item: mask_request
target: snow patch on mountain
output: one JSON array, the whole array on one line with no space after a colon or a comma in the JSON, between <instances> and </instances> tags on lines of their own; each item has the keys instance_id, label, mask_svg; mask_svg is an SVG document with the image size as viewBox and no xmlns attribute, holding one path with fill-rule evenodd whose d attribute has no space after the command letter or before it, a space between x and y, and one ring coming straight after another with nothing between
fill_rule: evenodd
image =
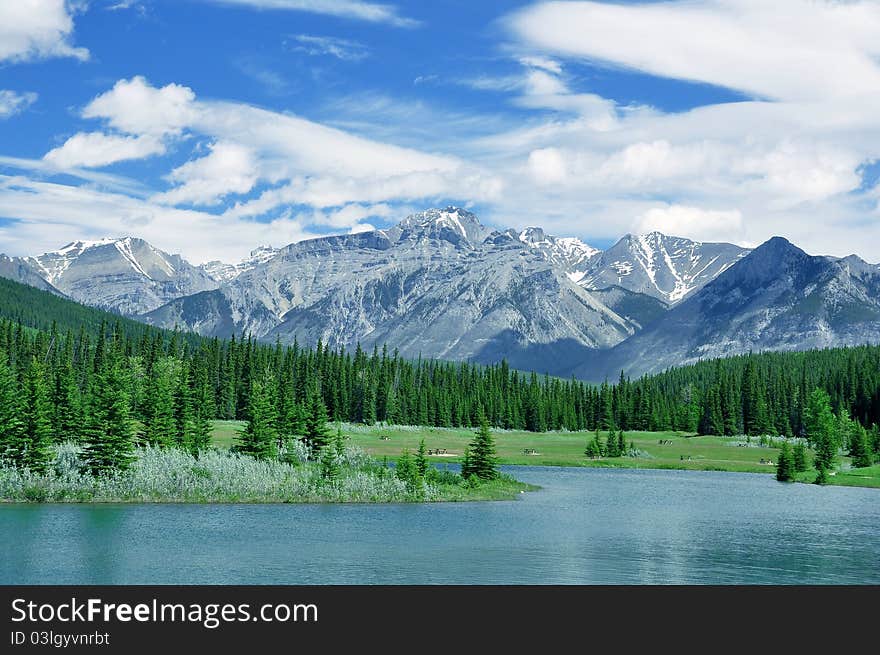
<instances>
[{"instance_id":1,"label":"snow patch on mountain","mask_svg":"<svg viewBox=\"0 0 880 655\"><path fill-rule=\"evenodd\" d=\"M279 250L267 245L263 245L251 251L250 256L235 264L230 264L217 260L213 260L201 265L200 268L206 272L210 277L220 283L226 283L233 280L243 273L253 269L255 267L268 261L277 255Z\"/></svg>"}]
</instances>

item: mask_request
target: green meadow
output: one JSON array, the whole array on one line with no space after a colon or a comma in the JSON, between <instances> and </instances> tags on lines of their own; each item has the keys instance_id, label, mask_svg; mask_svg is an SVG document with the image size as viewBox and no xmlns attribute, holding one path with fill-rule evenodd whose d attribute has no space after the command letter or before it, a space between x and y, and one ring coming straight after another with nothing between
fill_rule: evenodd
<instances>
[{"instance_id":1,"label":"green meadow","mask_svg":"<svg viewBox=\"0 0 880 655\"><path fill-rule=\"evenodd\" d=\"M779 449L768 445L761 446L758 438L701 436L679 432L629 432L625 433L627 446L631 443L638 456L590 459L584 453L587 442L594 437L595 432L536 432L496 430L493 434L501 464L520 465L603 467L708 470L775 474L775 465ZM459 462L466 446L473 438L474 430L463 428L442 428L399 426L363 426L343 423L340 428L350 442L377 458L395 459L406 449L415 452L423 438L428 451L443 453L428 456L432 462ZM849 458L842 458L842 470L829 478L831 484L853 486L880 487L880 466L848 470ZM236 421L216 421L213 441L220 446L230 446L244 423ZM799 475L798 481L812 482L816 474L812 470Z\"/></svg>"}]
</instances>

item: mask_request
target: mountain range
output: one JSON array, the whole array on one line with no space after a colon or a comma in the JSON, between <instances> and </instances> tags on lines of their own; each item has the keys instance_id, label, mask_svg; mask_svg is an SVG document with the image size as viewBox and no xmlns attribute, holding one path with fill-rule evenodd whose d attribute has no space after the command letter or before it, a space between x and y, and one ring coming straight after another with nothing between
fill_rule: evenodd
<instances>
[{"instance_id":1,"label":"mountain range","mask_svg":"<svg viewBox=\"0 0 880 655\"><path fill-rule=\"evenodd\" d=\"M808 255L779 236L753 250L726 243L704 243L662 234L627 235L603 252L575 238L551 236L539 228L489 230L468 210L450 207L413 214L388 229L302 241L282 248L260 247L238 265L214 261L198 266L134 237L73 242L54 252L28 257L0 257L0 275L161 327L177 327L220 338L247 332L263 340L367 348L387 346L405 355L491 363L504 358L517 368L598 381L624 370L632 376L706 358L767 349L799 349L880 341L880 269L852 255L843 259Z\"/></svg>"}]
</instances>

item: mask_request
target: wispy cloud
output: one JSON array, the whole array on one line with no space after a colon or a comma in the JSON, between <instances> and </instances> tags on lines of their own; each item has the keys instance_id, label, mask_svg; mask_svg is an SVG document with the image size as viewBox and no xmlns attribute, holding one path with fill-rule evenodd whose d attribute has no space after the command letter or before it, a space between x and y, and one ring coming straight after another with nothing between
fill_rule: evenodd
<instances>
[{"instance_id":1,"label":"wispy cloud","mask_svg":"<svg viewBox=\"0 0 880 655\"><path fill-rule=\"evenodd\" d=\"M370 50L363 44L356 41L334 37L302 34L291 36L284 44L290 50L296 52L302 52L311 56L331 56L344 61L360 61L370 56Z\"/></svg>"},{"instance_id":2,"label":"wispy cloud","mask_svg":"<svg viewBox=\"0 0 880 655\"><path fill-rule=\"evenodd\" d=\"M363 21L388 24L396 27L411 28L419 26L421 22L400 15L398 10L394 5L372 3L359 0L202 0L216 4L233 5L251 7L255 9L300 11L322 14Z\"/></svg>"},{"instance_id":3,"label":"wispy cloud","mask_svg":"<svg viewBox=\"0 0 880 655\"><path fill-rule=\"evenodd\" d=\"M27 92L21 93L9 90L4 90L0 89L0 120L8 118L25 110L36 101L38 97L36 93L32 92Z\"/></svg>"},{"instance_id":4,"label":"wispy cloud","mask_svg":"<svg viewBox=\"0 0 880 655\"><path fill-rule=\"evenodd\" d=\"M235 67L243 74L260 84L269 95L281 96L289 94L292 90L292 86L288 80L283 75L263 64L257 58L247 56L237 58L234 62Z\"/></svg>"}]
</instances>

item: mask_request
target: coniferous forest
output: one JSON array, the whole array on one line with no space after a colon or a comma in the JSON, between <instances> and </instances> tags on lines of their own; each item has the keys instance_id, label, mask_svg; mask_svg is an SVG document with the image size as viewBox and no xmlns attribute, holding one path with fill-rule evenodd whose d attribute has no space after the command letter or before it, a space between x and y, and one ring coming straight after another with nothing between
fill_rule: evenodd
<instances>
[{"instance_id":1,"label":"coniferous forest","mask_svg":"<svg viewBox=\"0 0 880 655\"><path fill-rule=\"evenodd\" d=\"M211 339L158 330L11 283L19 294L13 302L5 295L0 322L0 437L6 450L17 450L20 462L38 471L51 444L71 440L84 444L88 465L95 473L126 465L136 444L180 447L195 453L209 445L213 419L238 419L250 422L238 445L243 452L265 458L291 439L301 440L318 452L330 439L327 420L369 424L379 422L443 427L480 426L483 415L490 426L539 432L549 430L677 430L702 434L805 436L810 395L817 389L826 392L834 416L864 428L870 450L880 449L880 346L802 352L757 354L710 361L635 380L621 379L598 386L512 370L504 362L490 367L428 360L409 361L386 349L369 352L265 344L251 338Z\"/></svg>"}]
</instances>

